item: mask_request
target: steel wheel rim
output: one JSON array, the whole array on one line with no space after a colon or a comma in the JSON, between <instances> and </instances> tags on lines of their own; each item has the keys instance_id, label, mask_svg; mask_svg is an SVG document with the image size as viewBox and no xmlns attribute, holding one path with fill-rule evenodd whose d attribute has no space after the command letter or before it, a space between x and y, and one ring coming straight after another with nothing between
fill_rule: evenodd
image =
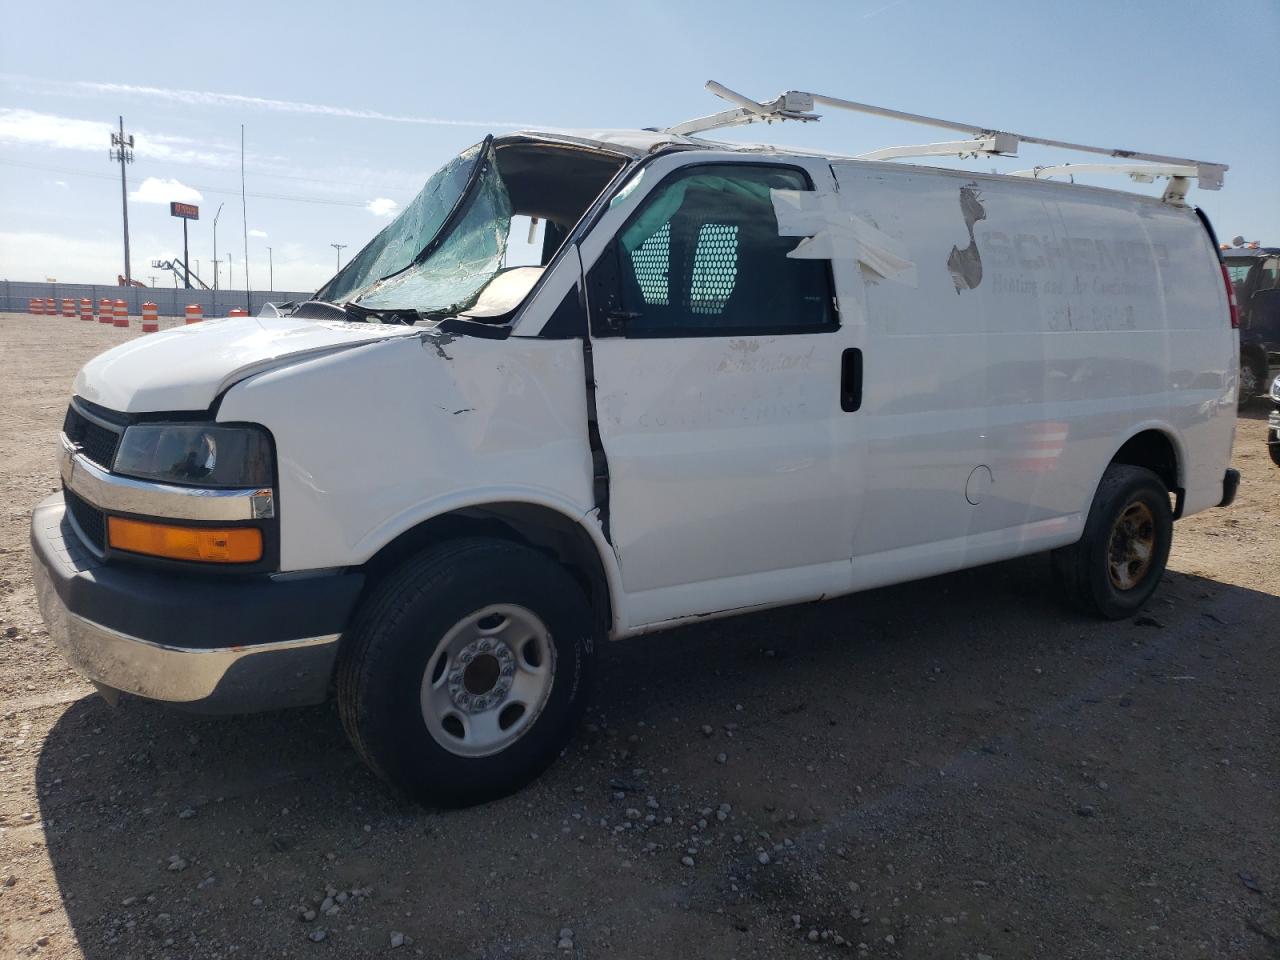
<instances>
[{"instance_id":1,"label":"steel wheel rim","mask_svg":"<svg viewBox=\"0 0 1280 960\"><path fill-rule=\"evenodd\" d=\"M465 757L484 757L506 750L530 728L546 703L554 682L555 650L548 628L531 610L514 604L493 604L471 613L455 624L441 639L426 664L420 687L420 705L423 719L434 740L450 753Z\"/></svg>"},{"instance_id":2,"label":"steel wheel rim","mask_svg":"<svg viewBox=\"0 0 1280 960\"><path fill-rule=\"evenodd\" d=\"M1108 572L1112 585L1119 590L1130 590L1137 586L1150 570L1155 549L1156 538L1154 514L1148 505L1136 500L1127 505L1113 524L1108 546Z\"/></svg>"}]
</instances>

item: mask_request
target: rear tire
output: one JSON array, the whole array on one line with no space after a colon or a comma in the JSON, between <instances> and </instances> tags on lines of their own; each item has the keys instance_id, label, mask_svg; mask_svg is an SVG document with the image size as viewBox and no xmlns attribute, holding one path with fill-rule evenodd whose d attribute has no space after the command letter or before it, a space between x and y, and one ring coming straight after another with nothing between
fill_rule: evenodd
<instances>
[{"instance_id":1,"label":"rear tire","mask_svg":"<svg viewBox=\"0 0 1280 960\"><path fill-rule=\"evenodd\" d=\"M1263 370L1255 365L1254 361L1246 357L1240 359L1240 365L1238 385L1238 408L1243 409L1257 399L1262 390L1265 377Z\"/></svg>"},{"instance_id":2,"label":"rear tire","mask_svg":"<svg viewBox=\"0 0 1280 960\"><path fill-rule=\"evenodd\" d=\"M1051 552L1053 570L1068 600L1076 607L1095 616L1114 620L1126 618L1140 609L1157 587L1166 566L1172 535L1172 513L1167 489L1157 476L1145 468L1114 463L1108 467L1096 491L1080 542Z\"/></svg>"},{"instance_id":3,"label":"rear tire","mask_svg":"<svg viewBox=\"0 0 1280 960\"><path fill-rule=\"evenodd\" d=\"M358 753L379 776L421 804L462 807L495 799L522 787L549 766L567 744L585 706L593 671L592 616L581 587L563 567L531 548L501 540L469 539L433 546L403 563L363 602L340 656L337 678L338 705L345 730Z\"/></svg>"}]
</instances>

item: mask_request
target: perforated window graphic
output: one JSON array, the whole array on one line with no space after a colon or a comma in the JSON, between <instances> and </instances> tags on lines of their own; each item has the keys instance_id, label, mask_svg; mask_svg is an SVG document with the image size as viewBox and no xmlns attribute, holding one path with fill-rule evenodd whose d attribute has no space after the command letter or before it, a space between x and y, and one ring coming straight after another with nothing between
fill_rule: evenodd
<instances>
[{"instance_id":1,"label":"perforated window graphic","mask_svg":"<svg viewBox=\"0 0 1280 960\"><path fill-rule=\"evenodd\" d=\"M652 306L665 306L669 304L670 226L668 222L650 236L630 255L636 280L645 304Z\"/></svg>"},{"instance_id":2,"label":"perforated window graphic","mask_svg":"<svg viewBox=\"0 0 1280 960\"><path fill-rule=\"evenodd\" d=\"M630 336L713 336L767 330L824 330L836 328L826 263L790 257L798 241L781 233L772 198L775 191L805 195L811 188L802 171L773 165L707 164L673 172L647 196L617 236L618 255L601 261L617 272L616 294L602 299L601 327ZM608 287L606 267L594 273Z\"/></svg>"},{"instance_id":3,"label":"perforated window graphic","mask_svg":"<svg viewBox=\"0 0 1280 960\"><path fill-rule=\"evenodd\" d=\"M714 315L722 313L736 283L738 271L738 226L709 223L701 226L696 243L691 281L689 308L695 314Z\"/></svg>"}]
</instances>

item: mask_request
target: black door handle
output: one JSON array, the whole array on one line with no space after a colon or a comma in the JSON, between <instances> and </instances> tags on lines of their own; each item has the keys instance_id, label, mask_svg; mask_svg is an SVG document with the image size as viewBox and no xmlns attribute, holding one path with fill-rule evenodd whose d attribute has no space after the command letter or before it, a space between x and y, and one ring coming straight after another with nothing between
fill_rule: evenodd
<instances>
[{"instance_id":1,"label":"black door handle","mask_svg":"<svg viewBox=\"0 0 1280 960\"><path fill-rule=\"evenodd\" d=\"M849 347L840 357L840 408L847 413L852 413L863 405L863 354L858 347Z\"/></svg>"},{"instance_id":2,"label":"black door handle","mask_svg":"<svg viewBox=\"0 0 1280 960\"><path fill-rule=\"evenodd\" d=\"M842 352L840 397L842 410L846 412L855 412L860 408L862 400L863 380L863 356L860 348L848 348Z\"/></svg>"}]
</instances>

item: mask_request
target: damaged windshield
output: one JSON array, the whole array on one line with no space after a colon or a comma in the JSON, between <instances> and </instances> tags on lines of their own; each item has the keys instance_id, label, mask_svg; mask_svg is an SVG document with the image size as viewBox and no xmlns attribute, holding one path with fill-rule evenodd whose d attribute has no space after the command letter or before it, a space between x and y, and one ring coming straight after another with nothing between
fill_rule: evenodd
<instances>
[{"instance_id":1,"label":"damaged windshield","mask_svg":"<svg viewBox=\"0 0 1280 960\"><path fill-rule=\"evenodd\" d=\"M316 294L315 300L343 307L347 315L394 317L399 320L465 315L499 323L518 307L584 212L626 163L626 158L608 151L514 135L496 141L491 137L465 151L432 175L415 199Z\"/></svg>"},{"instance_id":2,"label":"damaged windshield","mask_svg":"<svg viewBox=\"0 0 1280 960\"><path fill-rule=\"evenodd\" d=\"M503 265L512 212L507 192L497 169L491 138L464 151L434 174L411 203L316 294L316 299L336 303L352 303L371 310L410 310L429 315L444 315L468 306Z\"/></svg>"}]
</instances>

